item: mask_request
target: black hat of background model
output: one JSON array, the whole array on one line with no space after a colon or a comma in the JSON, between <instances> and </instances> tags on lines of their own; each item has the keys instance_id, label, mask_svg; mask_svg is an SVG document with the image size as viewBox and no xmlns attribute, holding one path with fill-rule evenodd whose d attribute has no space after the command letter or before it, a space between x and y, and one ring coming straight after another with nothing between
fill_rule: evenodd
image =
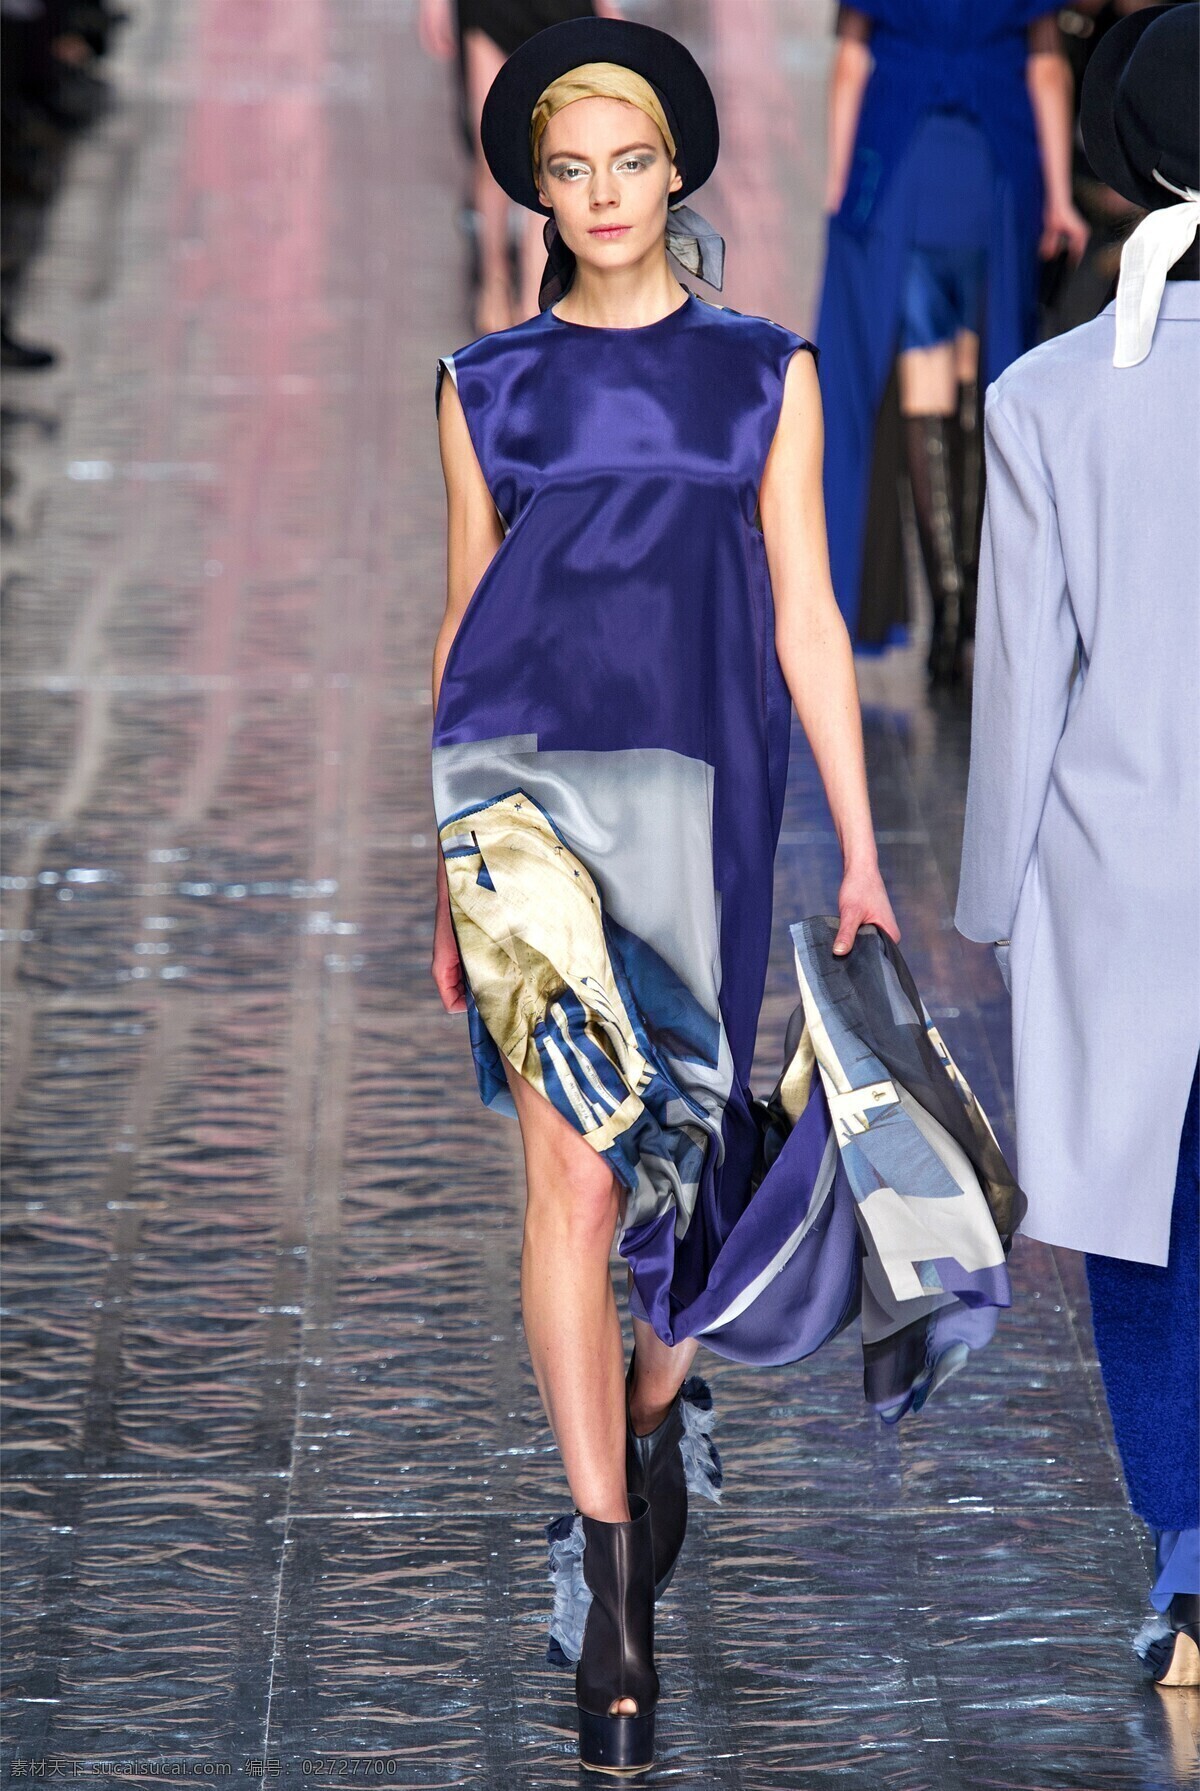
<instances>
[{"instance_id":1,"label":"black hat of background model","mask_svg":"<svg viewBox=\"0 0 1200 1791\"><path fill-rule=\"evenodd\" d=\"M1100 180L1140 207L1154 209L1179 203L1179 197L1152 177L1155 170L1175 188L1200 188L1200 2L1186 0L1177 4L1151 6L1126 16L1108 30L1089 59L1082 86L1080 124L1084 147L1094 173Z\"/></svg>"},{"instance_id":2,"label":"black hat of background model","mask_svg":"<svg viewBox=\"0 0 1200 1791\"><path fill-rule=\"evenodd\" d=\"M645 78L656 93L676 142L675 164L683 184L671 197L675 203L707 181L717 161L719 137L715 100L706 77L686 47L668 33L643 24L605 18L565 20L538 31L506 59L491 85L482 108L480 131L482 149L495 180L512 199L546 217L553 210L541 203L533 174L529 136L533 109L546 86L579 64L606 60L630 69Z\"/></svg>"}]
</instances>

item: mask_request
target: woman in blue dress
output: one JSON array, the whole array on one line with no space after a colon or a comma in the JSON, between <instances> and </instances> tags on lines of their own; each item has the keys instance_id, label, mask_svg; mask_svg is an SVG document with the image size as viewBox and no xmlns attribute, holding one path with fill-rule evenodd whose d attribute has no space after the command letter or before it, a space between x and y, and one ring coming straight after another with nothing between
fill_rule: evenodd
<instances>
[{"instance_id":1,"label":"woman in blue dress","mask_svg":"<svg viewBox=\"0 0 1200 1791\"><path fill-rule=\"evenodd\" d=\"M935 618L928 667L935 683L957 680L970 627L980 510L979 392L1036 340L1039 255L1081 257L1089 232L1071 200L1072 77L1047 0L859 0L841 7L830 90L826 268L818 324L827 419L825 487L833 584L858 651L879 650L906 632L897 473L905 463ZM898 392L902 448L896 453L893 374Z\"/></svg>"},{"instance_id":2,"label":"woman in blue dress","mask_svg":"<svg viewBox=\"0 0 1200 1791\"><path fill-rule=\"evenodd\" d=\"M714 1492L719 1480L707 1388L688 1373L699 1341L744 1362L795 1361L860 1316L867 1398L888 1420L915 1407L986 1338L1009 1294L1005 1256L1020 1201L987 1124L932 1026L893 944L899 931L877 866L850 641L830 587L821 491L821 410L812 344L777 323L705 302L678 282L669 261L720 284L722 241L682 199L710 173L718 152L715 108L705 75L675 38L638 24L581 19L541 31L506 61L484 104L480 139L500 186L544 217L548 256L540 314L439 358L436 387L448 513L448 602L435 650L432 776L440 846L432 974L447 1010L466 1011L481 1097L520 1122L528 1187L520 1287L533 1369L577 1508L550 1536L558 1581L552 1658L575 1660L582 1763L634 1771L653 1757L653 1603L672 1575L686 1526L687 1490ZM773 858L781 821L793 701L816 756L844 856L837 917L792 927L801 997L774 1095L756 1102L747 1086L770 946ZM608 1264L615 1235L629 1271L635 1350L627 1377Z\"/></svg>"}]
</instances>

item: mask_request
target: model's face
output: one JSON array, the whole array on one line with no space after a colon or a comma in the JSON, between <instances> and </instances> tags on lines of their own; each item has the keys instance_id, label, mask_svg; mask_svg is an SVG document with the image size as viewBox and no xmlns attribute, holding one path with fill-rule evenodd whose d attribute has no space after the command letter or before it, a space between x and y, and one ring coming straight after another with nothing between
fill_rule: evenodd
<instances>
[{"instance_id":1,"label":"model's face","mask_svg":"<svg viewBox=\"0 0 1200 1791\"><path fill-rule=\"evenodd\" d=\"M669 195L683 186L658 127L640 108L626 101L591 95L561 108L548 122L540 142L540 197L553 209L559 233L578 261L604 268L632 265L663 242Z\"/></svg>"}]
</instances>

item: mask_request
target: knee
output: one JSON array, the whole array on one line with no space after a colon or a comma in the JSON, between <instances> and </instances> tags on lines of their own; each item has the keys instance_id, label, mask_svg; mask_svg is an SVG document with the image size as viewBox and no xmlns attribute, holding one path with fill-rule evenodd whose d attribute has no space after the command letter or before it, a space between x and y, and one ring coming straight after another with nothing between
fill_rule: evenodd
<instances>
[{"instance_id":1,"label":"knee","mask_svg":"<svg viewBox=\"0 0 1200 1791\"><path fill-rule=\"evenodd\" d=\"M620 1210L619 1184L605 1160L587 1146L592 1162L559 1158L539 1166L539 1172L529 1178L526 1214L526 1232L539 1236L553 1234L562 1246L581 1251L610 1250Z\"/></svg>"}]
</instances>

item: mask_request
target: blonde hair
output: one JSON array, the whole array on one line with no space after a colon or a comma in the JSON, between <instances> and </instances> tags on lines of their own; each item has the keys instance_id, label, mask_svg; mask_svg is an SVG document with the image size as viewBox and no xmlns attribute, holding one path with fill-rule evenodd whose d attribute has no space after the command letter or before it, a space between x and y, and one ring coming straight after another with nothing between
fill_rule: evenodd
<instances>
[{"instance_id":1,"label":"blonde hair","mask_svg":"<svg viewBox=\"0 0 1200 1791\"><path fill-rule=\"evenodd\" d=\"M565 106L585 97L608 97L632 103L649 116L661 132L670 157L675 160L676 145L660 101L648 81L632 69L607 61L595 61L578 65L557 78L543 90L532 110L530 128L530 142L534 179L540 181L539 157L541 139L550 118Z\"/></svg>"}]
</instances>

